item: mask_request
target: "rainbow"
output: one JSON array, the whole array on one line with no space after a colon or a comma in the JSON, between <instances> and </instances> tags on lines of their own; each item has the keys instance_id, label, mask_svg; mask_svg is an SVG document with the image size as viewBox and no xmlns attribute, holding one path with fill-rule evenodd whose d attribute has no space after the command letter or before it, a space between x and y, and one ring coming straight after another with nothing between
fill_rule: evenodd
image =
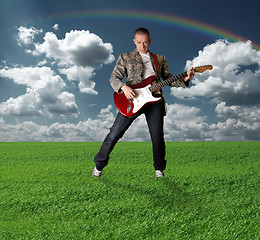
<instances>
[{"instance_id":1,"label":"rainbow","mask_svg":"<svg viewBox=\"0 0 260 240\"><path fill-rule=\"evenodd\" d=\"M200 34L206 35L215 38L220 38L229 40L234 42L239 41L247 41L248 39L231 32L215 26L208 24L192 19L184 18L179 16L166 14L165 13L151 12L134 10L116 9L103 9L95 10L87 10L61 13L54 16L46 17L52 20L56 19L77 18L116 18L130 20L140 20L153 22L171 26L181 28L188 31L194 31ZM260 50L260 44L252 42L252 45L256 50Z\"/></svg>"}]
</instances>

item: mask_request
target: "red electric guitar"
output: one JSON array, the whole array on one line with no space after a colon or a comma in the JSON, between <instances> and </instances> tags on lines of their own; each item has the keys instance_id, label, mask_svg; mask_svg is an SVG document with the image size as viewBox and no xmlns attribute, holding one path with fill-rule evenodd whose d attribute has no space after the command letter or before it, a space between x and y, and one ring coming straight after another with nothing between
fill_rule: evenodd
<instances>
[{"instance_id":1,"label":"red electric guitar","mask_svg":"<svg viewBox=\"0 0 260 240\"><path fill-rule=\"evenodd\" d=\"M131 100L127 99L124 93L120 93L114 92L114 98L115 104L121 114L128 117L133 115L139 112L146 104L155 103L156 103L162 100L162 96L157 94L157 97L154 93L161 89L163 87L170 84L177 80L185 78L187 76L187 72L185 72L181 74L167 79L161 82L155 83L157 84L152 85L152 82L158 77L154 76L151 76L142 81L141 83L133 85L129 85L135 90L136 96L132 99ZM194 71L197 72L201 73L208 69L210 70L214 69L212 65L204 65L206 66L201 66L193 68Z\"/></svg>"}]
</instances>

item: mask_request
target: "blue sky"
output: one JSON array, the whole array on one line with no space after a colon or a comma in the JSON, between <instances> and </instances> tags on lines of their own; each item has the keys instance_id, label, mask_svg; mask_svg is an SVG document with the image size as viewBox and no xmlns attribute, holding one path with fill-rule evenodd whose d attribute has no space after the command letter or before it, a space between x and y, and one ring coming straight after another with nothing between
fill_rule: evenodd
<instances>
[{"instance_id":1,"label":"blue sky","mask_svg":"<svg viewBox=\"0 0 260 240\"><path fill-rule=\"evenodd\" d=\"M260 55L259 50L254 49L249 41L239 42L221 39L216 35L211 35L189 28L182 28L172 24L132 17L126 18L98 16L86 17L78 14L86 11L91 12L108 9L118 11L122 10L152 12L180 17L211 25L238 35L257 44L260 43L258 25L260 18L258 11L260 4L256 1L220 1L216 3L201 1L128 1L74 1L1 0L0 21L0 141L102 141L112 124L117 112L112 96L113 92L108 81L119 54L134 50L133 33L137 27L146 27L150 30L152 41L150 48L152 52L165 55L171 71L175 75L179 74L189 67L207 64L212 64L215 69L195 76L190 87L186 89L165 87L164 90L168 111L165 121L165 137L167 141L259 141L260 137L260 94L260 68ZM149 136L144 117L140 116L132 125L123 140L128 141L149 141Z\"/></svg>"}]
</instances>

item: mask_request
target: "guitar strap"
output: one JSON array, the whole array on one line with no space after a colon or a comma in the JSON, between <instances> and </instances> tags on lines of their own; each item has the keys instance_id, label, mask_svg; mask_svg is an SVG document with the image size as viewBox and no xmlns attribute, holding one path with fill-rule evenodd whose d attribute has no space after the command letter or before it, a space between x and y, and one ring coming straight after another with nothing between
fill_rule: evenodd
<instances>
[{"instance_id":1,"label":"guitar strap","mask_svg":"<svg viewBox=\"0 0 260 240\"><path fill-rule=\"evenodd\" d=\"M152 53L153 58L155 66L155 68L158 74L159 70L158 61L156 54L154 54Z\"/></svg>"},{"instance_id":2,"label":"guitar strap","mask_svg":"<svg viewBox=\"0 0 260 240\"><path fill-rule=\"evenodd\" d=\"M152 52L154 64L155 65L155 69L157 72L158 74L159 70L159 66L158 61L156 54L153 54Z\"/></svg>"}]
</instances>

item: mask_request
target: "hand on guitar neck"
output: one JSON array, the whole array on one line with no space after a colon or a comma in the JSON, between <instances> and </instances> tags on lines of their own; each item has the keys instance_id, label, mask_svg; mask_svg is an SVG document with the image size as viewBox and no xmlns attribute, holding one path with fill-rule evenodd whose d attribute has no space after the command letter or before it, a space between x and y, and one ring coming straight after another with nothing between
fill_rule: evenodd
<instances>
[{"instance_id":1,"label":"hand on guitar neck","mask_svg":"<svg viewBox=\"0 0 260 240\"><path fill-rule=\"evenodd\" d=\"M195 72L193 68L191 68L188 72L187 70L187 75L184 79L185 82L191 79L195 74Z\"/></svg>"},{"instance_id":2,"label":"hand on guitar neck","mask_svg":"<svg viewBox=\"0 0 260 240\"><path fill-rule=\"evenodd\" d=\"M121 88L121 89L124 93L127 99L133 99L136 95L135 91L130 87L126 85L123 85Z\"/></svg>"}]
</instances>

